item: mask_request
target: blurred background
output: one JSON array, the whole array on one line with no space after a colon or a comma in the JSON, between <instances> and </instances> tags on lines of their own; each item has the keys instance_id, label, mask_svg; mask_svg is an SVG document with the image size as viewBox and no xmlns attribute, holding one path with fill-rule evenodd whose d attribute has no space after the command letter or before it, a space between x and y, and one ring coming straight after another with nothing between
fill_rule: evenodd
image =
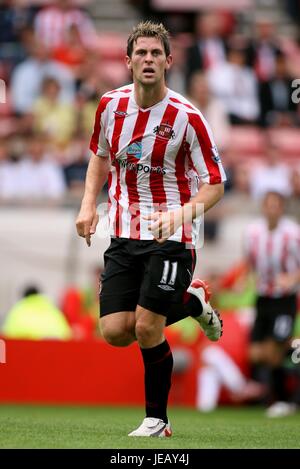
<instances>
[{"instance_id":1,"label":"blurred background","mask_svg":"<svg viewBox=\"0 0 300 469\"><path fill-rule=\"evenodd\" d=\"M94 236L90 249L76 234L75 221L80 205L89 155L88 147L99 97L105 92L130 82L124 59L127 38L133 26L141 19L161 20L170 31L174 64L168 75L168 86L187 97L200 109L212 127L228 177L224 199L205 217L205 247L199 250L196 274L212 283L214 302L224 314L225 326L223 349L229 353L246 376L250 373L247 361L248 332L252 322L256 284L243 268L243 237L246 226L260 214L261 198L266 191L276 189L287 197L287 214L300 222L300 105L291 98L293 80L300 77L300 0L60 0L0 0L0 77L5 83L5 100L0 105L0 332L6 341L7 366L0 364L3 381L0 392L1 402L143 403L142 372L135 346L125 350L115 350L101 342L97 328L99 276L103 267L103 252L110 240ZM176 356L172 403L200 407L198 371L201 367L203 339L194 323L188 320L167 330ZM107 385L112 391L108 394L98 386L102 376L120 363L120 356L125 363L137 362L123 378L133 391L124 393L115 377L109 375ZM11 332L6 332L5 325L10 312L17 318ZM20 366L22 354L30 356L30 366ZM78 375L83 383L90 382L90 387L78 385ZM105 189L98 201L107 201ZM24 295L32 302L18 303ZM222 402L233 402L225 393ZM48 339L37 345L35 339ZM19 324L18 313L24 318Z\"/></svg>"}]
</instances>

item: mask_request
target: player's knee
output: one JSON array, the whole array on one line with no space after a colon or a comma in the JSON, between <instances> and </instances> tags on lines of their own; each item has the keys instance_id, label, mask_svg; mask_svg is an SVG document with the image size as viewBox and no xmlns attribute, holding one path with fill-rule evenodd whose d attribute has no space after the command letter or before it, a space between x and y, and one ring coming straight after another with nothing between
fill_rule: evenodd
<instances>
[{"instance_id":1,"label":"player's knee","mask_svg":"<svg viewBox=\"0 0 300 469\"><path fill-rule=\"evenodd\" d=\"M265 362L266 358L266 355L263 346L257 345L256 344L251 346L250 345L249 354L249 358L251 363L256 364L260 363Z\"/></svg>"},{"instance_id":2,"label":"player's knee","mask_svg":"<svg viewBox=\"0 0 300 469\"><path fill-rule=\"evenodd\" d=\"M109 326L102 326L101 329L102 336L106 342L112 345L120 347L127 346L133 342L134 341L134 337L125 330L116 329L116 328Z\"/></svg>"},{"instance_id":3,"label":"player's knee","mask_svg":"<svg viewBox=\"0 0 300 469\"><path fill-rule=\"evenodd\" d=\"M155 335L156 337L157 332L156 328L154 324L150 324L146 321L137 321L135 328L135 332L137 339L139 343L144 343L146 342L147 344L153 340L155 340Z\"/></svg>"},{"instance_id":4,"label":"player's knee","mask_svg":"<svg viewBox=\"0 0 300 469\"><path fill-rule=\"evenodd\" d=\"M274 348L269 350L266 358L266 362L270 367L275 368L281 365L284 357L284 353L280 348L274 347Z\"/></svg>"}]
</instances>

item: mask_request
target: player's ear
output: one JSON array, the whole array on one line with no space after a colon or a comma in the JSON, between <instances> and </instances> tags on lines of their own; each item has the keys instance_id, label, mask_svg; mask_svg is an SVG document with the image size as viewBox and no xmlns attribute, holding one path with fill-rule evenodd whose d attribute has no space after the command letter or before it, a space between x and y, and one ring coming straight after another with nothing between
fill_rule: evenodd
<instances>
[{"instance_id":1,"label":"player's ear","mask_svg":"<svg viewBox=\"0 0 300 469\"><path fill-rule=\"evenodd\" d=\"M128 70L132 70L131 59L130 57L126 55L125 59Z\"/></svg>"},{"instance_id":2,"label":"player's ear","mask_svg":"<svg viewBox=\"0 0 300 469\"><path fill-rule=\"evenodd\" d=\"M167 56L166 61L166 70L169 70L172 65L173 61L173 58L171 54Z\"/></svg>"}]
</instances>

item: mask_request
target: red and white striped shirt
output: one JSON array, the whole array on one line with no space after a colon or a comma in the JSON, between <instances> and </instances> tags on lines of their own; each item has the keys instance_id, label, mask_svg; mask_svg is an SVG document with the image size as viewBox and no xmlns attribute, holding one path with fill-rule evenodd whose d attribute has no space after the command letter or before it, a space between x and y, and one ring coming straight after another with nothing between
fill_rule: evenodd
<instances>
[{"instance_id":1,"label":"red and white striped shirt","mask_svg":"<svg viewBox=\"0 0 300 469\"><path fill-rule=\"evenodd\" d=\"M209 127L201 113L179 94L168 89L164 99L150 108L142 109L135 103L133 83L132 84L107 93L101 98L96 115L94 130L89 148L99 156L111 156L111 170L109 176L109 196L111 236L148 240L154 239L148 228L148 221L141 217L159 209L173 210L185 204L197 193L200 181L210 184L216 184L227 180ZM183 242L191 242L195 244L199 227L198 222L193 222L192 232L187 229L180 228L168 239Z\"/></svg>"},{"instance_id":2,"label":"red and white striped shirt","mask_svg":"<svg viewBox=\"0 0 300 469\"><path fill-rule=\"evenodd\" d=\"M300 226L295 222L287 218L282 218L277 226L274 230L270 231L265 219L259 219L248 227L246 235L246 253L250 263L257 276L257 289L259 296L278 297L288 294L295 293L295 289L290 291L284 290L280 288L276 285L276 279L279 274L296 272L300 267Z\"/></svg>"},{"instance_id":3,"label":"red and white striped shirt","mask_svg":"<svg viewBox=\"0 0 300 469\"><path fill-rule=\"evenodd\" d=\"M64 11L54 6L52 7L47 7L41 10L37 15L35 21L35 32L38 39L45 45L52 49L66 43L67 35L71 26L76 25L80 33L80 37L84 44L89 45L95 39L96 31L91 20L86 13L76 8L71 9Z\"/></svg>"}]
</instances>

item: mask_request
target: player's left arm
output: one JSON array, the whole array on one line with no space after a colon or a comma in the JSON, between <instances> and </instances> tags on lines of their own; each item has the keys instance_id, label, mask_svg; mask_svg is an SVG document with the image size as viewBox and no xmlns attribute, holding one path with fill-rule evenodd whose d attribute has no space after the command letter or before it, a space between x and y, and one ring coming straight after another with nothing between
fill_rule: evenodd
<instances>
[{"instance_id":1,"label":"player's left arm","mask_svg":"<svg viewBox=\"0 0 300 469\"><path fill-rule=\"evenodd\" d=\"M175 233L178 228L184 224L189 224L196 218L202 215L219 201L222 197L224 193L224 183L220 183L218 184L204 184L192 199L181 207L173 211L163 212L156 212L145 218L151 221L149 228L155 239L159 242L165 242L171 235Z\"/></svg>"},{"instance_id":2,"label":"player's left arm","mask_svg":"<svg viewBox=\"0 0 300 469\"><path fill-rule=\"evenodd\" d=\"M224 193L224 184L226 177L217 148L214 141L211 130L201 114L191 113L188 117L188 122L185 134L185 141L187 156L192 164L194 169L198 174L203 183L196 195L192 197L190 201L178 209L171 212L156 212L147 217L151 222L149 229L157 241L163 242L176 232L177 229L184 224L190 223L196 218L202 215L219 201L222 197Z\"/></svg>"}]
</instances>

